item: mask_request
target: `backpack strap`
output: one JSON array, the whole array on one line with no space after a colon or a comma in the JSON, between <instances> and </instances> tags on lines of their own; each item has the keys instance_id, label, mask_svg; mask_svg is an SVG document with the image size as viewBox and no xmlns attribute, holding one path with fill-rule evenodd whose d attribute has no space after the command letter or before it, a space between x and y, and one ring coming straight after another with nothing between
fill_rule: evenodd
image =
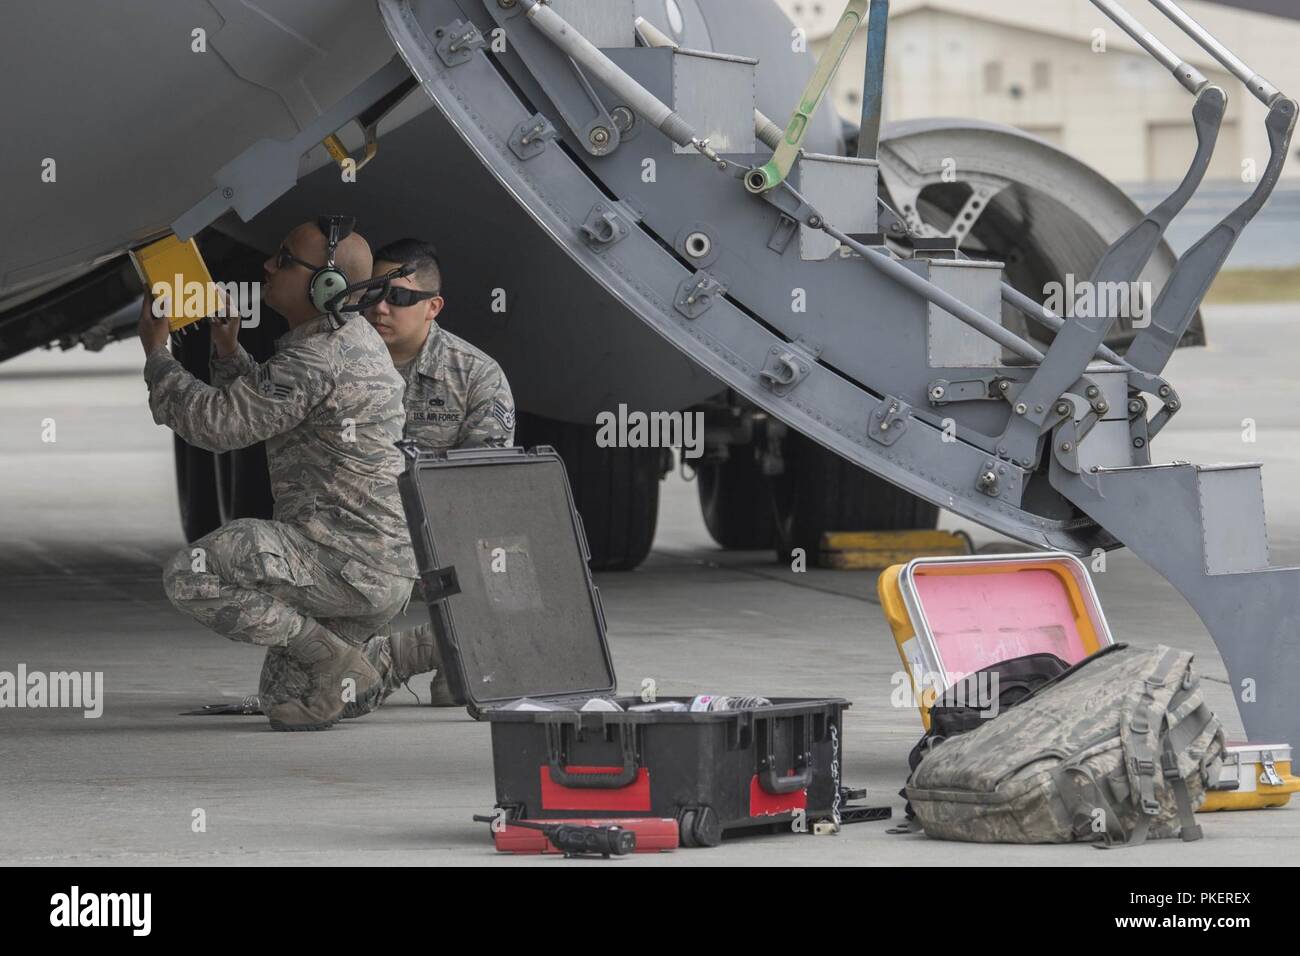
<instances>
[{"instance_id":1,"label":"backpack strap","mask_svg":"<svg viewBox=\"0 0 1300 956\"><path fill-rule=\"evenodd\" d=\"M1151 675L1143 679L1142 693L1138 704L1129 720L1129 729L1133 732L1128 741L1132 750L1126 755L1138 784L1133 798L1144 818L1160 814L1160 807L1155 795L1156 753L1148 746L1147 738L1155 717L1155 689L1163 687L1180 653L1172 648L1166 648ZM1167 725L1162 714L1160 734L1164 732Z\"/></svg>"},{"instance_id":2,"label":"backpack strap","mask_svg":"<svg viewBox=\"0 0 1300 956\"><path fill-rule=\"evenodd\" d=\"M1105 827L1101 834L1104 843L1095 843L1098 849L1124 846L1125 835L1122 824L1112 802L1090 768L1083 764L1064 765L1051 772L1056 781L1056 792L1060 797L1075 836L1082 840L1091 840L1096 834L1091 825L1092 816L1089 811L1099 808L1103 811ZM1066 786L1070 774L1075 774L1086 780L1096 798L1090 807L1080 799L1069 800L1065 797L1074 789Z\"/></svg>"},{"instance_id":3,"label":"backpack strap","mask_svg":"<svg viewBox=\"0 0 1300 956\"><path fill-rule=\"evenodd\" d=\"M1181 775L1173 742L1173 732L1167 732L1164 736L1164 742L1162 756L1162 765L1165 779L1173 792L1180 819L1180 837L1185 842L1192 842L1202 838L1203 832L1200 826L1195 822L1194 811L1185 779Z\"/></svg>"}]
</instances>

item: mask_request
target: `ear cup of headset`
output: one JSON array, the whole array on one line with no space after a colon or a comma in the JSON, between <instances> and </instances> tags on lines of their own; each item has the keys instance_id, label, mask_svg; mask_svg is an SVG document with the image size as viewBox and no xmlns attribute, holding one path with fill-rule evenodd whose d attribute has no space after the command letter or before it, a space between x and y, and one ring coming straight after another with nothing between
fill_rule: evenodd
<instances>
[{"instance_id":1,"label":"ear cup of headset","mask_svg":"<svg viewBox=\"0 0 1300 956\"><path fill-rule=\"evenodd\" d=\"M315 273L312 277L309 288L309 296L314 307L323 313L327 311L330 302L346 289L349 283L343 272L337 268L326 267Z\"/></svg>"}]
</instances>

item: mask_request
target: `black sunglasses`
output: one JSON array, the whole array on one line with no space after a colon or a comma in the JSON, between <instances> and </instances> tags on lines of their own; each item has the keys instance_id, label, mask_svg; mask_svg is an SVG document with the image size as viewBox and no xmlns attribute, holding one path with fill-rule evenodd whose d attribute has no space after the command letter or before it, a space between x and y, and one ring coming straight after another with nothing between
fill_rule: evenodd
<instances>
[{"instance_id":1,"label":"black sunglasses","mask_svg":"<svg viewBox=\"0 0 1300 956\"><path fill-rule=\"evenodd\" d=\"M311 264L293 255L283 244L279 249L275 260L277 269L284 269L291 264L296 264L314 272L320 271L322 267Z\"/></svg>"},{"instance_id":2,"label":"black sunglasses","mask_svg":"<svg viewBox=\"0 0 1300 956\"><path fill-rule=\"evenodd\" d=\"M431 292L412 289L390 285L392 278L390 274L379 286L368 290L362 294L359 303L360 309L365 310L371 308L381 301L385 301L392 306L401 307L407 307L438 296L440 293L436 291Z\"/></svg>"},{"instance_id":3,"label":"black sunglasses","mask_svg":"<svg viewBox=\"0 0 1300 956\"><path fill-rule=\"evenodd\" d=\"M389 286L386 293L382 298L389 304L398 307L407 307L438 296L440 292L434 291L424 291L395 286Z\"/></svg>"}]
</instances>

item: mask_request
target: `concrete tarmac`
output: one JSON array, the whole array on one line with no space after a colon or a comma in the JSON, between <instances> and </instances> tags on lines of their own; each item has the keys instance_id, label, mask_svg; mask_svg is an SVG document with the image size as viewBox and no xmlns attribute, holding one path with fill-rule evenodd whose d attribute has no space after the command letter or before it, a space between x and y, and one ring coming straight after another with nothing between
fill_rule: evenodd
<instances>
[{"instance_id":1,"label":"concrete tarmac","mask_svg":"<svg viewBox=\"0 0 1300 956\"><path fill-rule=\"evenodd\" d=\"M318 734L279 734L258 717L181 718L181 710L254 692L262 651L217 638L172 608L161 591L160 565L182 542L177 520L170 433L153 425L146 407L139 344L131 340L99 353L31 353L0 368L0 671L103 671L105 705L98 719L67 709L0 709L0 864L278 864L562 866L560 859L495 855L484 826L469 820L495 803L488 727L458 710L431 709L401 691L378 713ZM708 692L846 698L844 780L901 817L907 753L922 731L917 713L889 703L898 656L874 596L874 575L813 569L798 575L763 553L723 553L701 525L694 487L677 474L665 482L654 555L639 571L598 576L621 690L632 693L650 676L664 695ZM1294 358L1300 345L1300 305L1209 311L1210 349L1179 352L1169 371L1186 407L1155 445L1159 460L1263 460L1274 564L1300 563L1300 462ZM728 840L719 848L638 857L612 865L1144 865L1293 864L1300 846L1300 801L1269 811L1201 815L1207 839L1193 845L1169 840L1117 855L1081 846L1035 847L968 845L886 833L887 823L854 824L837 836L764 835ZM1128 552L1116 552L1095 580L1117 640L1192 648L1210 699L1234 738L1242 731L1222 664L1200 622L1170 586ZM982 545L996 536L946 515L943 526L967 528ZM427 702L427 682L411 684Z\"/></svg>"}]
</instances>

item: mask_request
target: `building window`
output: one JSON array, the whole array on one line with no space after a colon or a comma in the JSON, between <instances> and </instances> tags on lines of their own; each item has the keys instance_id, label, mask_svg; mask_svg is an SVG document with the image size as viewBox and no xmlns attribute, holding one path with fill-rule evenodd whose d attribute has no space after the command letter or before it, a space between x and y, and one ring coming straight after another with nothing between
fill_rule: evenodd
<instances>
[{"instance_id":1,"label":"building window","mask_svg":"<svg viewBox=\"0 0 1300 956\"><path fill-rule=\"evenodd\" d=\"M1051 63L1048 61L1035 61L1032 66L1032 83L1034 91L1048 91L1051 87Z\"/></svg>"},{"instance_id":2,"label":"building window","mask_svg":"<svg viewBox=\"0 0 1300 956\"><path fill-rule=\"evenodd\" d=\"M996 93L1001 91L1003 80L1003 70L1001 62L988 62L984 64L983 73L984 93Z\"/></svg>"}]
</instances>

